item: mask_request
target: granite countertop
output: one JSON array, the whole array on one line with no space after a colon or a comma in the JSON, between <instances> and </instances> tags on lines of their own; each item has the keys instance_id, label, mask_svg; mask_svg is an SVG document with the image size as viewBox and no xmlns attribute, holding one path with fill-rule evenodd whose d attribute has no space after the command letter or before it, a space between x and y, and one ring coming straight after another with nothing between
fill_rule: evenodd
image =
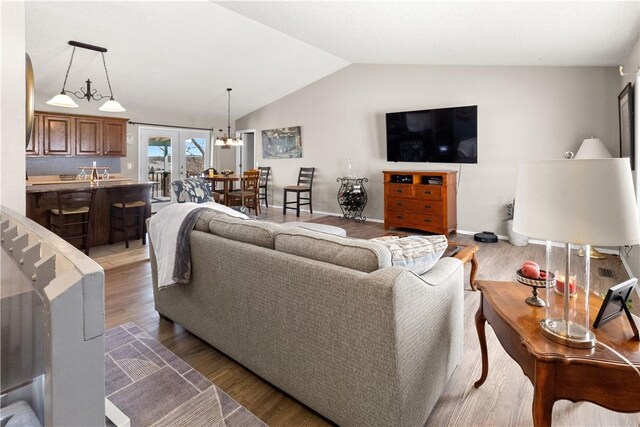
<instances>
[{"instance_id":1,"label":"granite countertop","mask_svg":"<svg viewBox=\"0 0 640 427\"><path fill-rule=\"evenodd\" d=\"M116 180L118 181L101 180L96 187L92 187L89 181L77 182L71 181L54 184L26 185L26 193L35 193L52 192L71 189L90 189L92 188L101 189L136 186L152 186L158 183L147 181L142 181L132 180L126 181Z\"/></svg>"}]
</instances>

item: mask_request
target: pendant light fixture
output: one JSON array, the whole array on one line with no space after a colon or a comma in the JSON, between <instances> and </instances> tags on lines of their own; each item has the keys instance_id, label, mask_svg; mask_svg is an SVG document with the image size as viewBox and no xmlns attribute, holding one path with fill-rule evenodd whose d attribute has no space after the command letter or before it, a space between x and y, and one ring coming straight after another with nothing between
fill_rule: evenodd
<instances>
[{"instance_id":1,"label":"pendant light fixture","mask_svg":"<svg viewBox=\"0 0 640 427\"><path fill-rule=\"evenodd\" d=\"M67 94L72 94L80 99L86 99L89 103L91 100L98 101L104 98L110 98L98 109L105 112L122 112L126 111L119 102L114 99L106 64L104 53L108 52L106 48L70 40L68 44L74 47L73 49L68 67L66 73L61 93L55 96L45 103L54 106L72 108L77 108L78 104ZM79 91L72 91L66 90L67 79L73 62L76 48L80 48L100 52L102 56L102 60L109 89L109 95L107 96L97 93L97 89L92 89L91 84L93 83L88 78L86 82L86 88L82 87Z\"/></svg>"},{"instance_id":2,"label":"pendant light fixture","mask_svg":"<svg viewBox=\"0 0 640 427\"><path fill-rule=\"evenodd\" d=\"M230 98L231 88L227 88L228 98L228 119L227 134L223 134L222 129L219 129L220 134L215 142L215 146L220 146L223 148L229 148L232 146L242 146L243 142L240 136L236 136L234 131L234 137L231 136L230 113Z\"/></svg>"}]
</instances>

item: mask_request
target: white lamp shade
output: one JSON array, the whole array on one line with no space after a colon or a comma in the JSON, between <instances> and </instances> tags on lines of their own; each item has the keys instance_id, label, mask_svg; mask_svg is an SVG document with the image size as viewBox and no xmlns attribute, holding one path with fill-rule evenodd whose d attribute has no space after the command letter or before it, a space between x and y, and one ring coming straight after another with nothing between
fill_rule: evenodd
<instances>
[{"instance_id":1,"label":"white lamp shade","mask_svg":"<svg viewBox=\"0 0 640 427\"><path fill-rule=\"evenodd\" d=\"M111 99L107 101L100 107L99 106L99 110L106 112L122 112L127 111L122 107L120 103L113 99Z\"/></svg>"},{"instance_id":2,"label":"white lamp shade","mask_svg":"<svg viewBox=\"0 0 640 427\"><path fill-rule=\"evenodd\" d=\"M53 106L71 108L79 108L78 104L74 102L72 98L67 95L63 93L60 93L52 98L48 101L46 103Z\"/></svg>"},{"instance_id":3,"label":"white lamp shade","mask_svg":"<svg viewBox=\"0 0 640 427\"><path fill-rule=\"evenodd\" d=\"M244 144L243 145L243 141L239 136L235 141L235 145L239 146L243 146Z\"/></svg>"},{"instance_id":4,"label":"white lamp shade","mask_svg":"<svg viewBox=\"0 0 640 427\"><path fill-rule=\"evenodd\" d=\"M640 225L628 159L612 158L610 159L585 159L538 161L525 161L520 163L519 168L515 201L514 231L539 239L559 242L605 246L633 245L640 243Z\"/></svg>"},{"instance_id":5,"label":"white lamp shade","mask_svg":"<svg viewBox=\"0 0 640 427\"><path fill-rule=\"evenodd\" d=\"M596 159L611 158L613 157L611 153L601 140L598 138L590 138L584 140L574 158L575 159Z\"/></svg>"},{"instance_id":6,"label":"white lamp shade","mask_svg":"<svg viewBox=\"0 0 640 427\"><path fill-rule=\"evenodd\" d=\"M225 144L223 140L219 138L217 139L216 140L214 145L217 146L224 146Z\"/></svg>"}]
</instances>

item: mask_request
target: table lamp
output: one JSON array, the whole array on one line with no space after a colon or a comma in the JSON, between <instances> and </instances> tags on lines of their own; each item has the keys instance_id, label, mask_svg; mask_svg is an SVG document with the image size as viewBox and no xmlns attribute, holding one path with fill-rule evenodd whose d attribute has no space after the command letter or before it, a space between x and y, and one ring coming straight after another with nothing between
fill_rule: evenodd
<instances>
[{"instance_id":1,"label":"table lamp","mask_svg":"<svg viewBox=\"0 0 640 427\"><path fill-rule=\"evenodd\" d=\"M558 307L551 307L551 292L555 291L547 280L547 300L546 317L540 322L543 335L555 341L575 348L592 348L595 344L595 337L590 330L589 309L589 282L590 266L589 257L582 258L582 273L573 284L573 276L579 275L574 263L572 270L572 250L580 246L588 253L591 245L612 246L631 245L640 243L640 224L628 159L587 159L532 161L520 162L516 193L516 210L514 220L514 231L547 241L547 271L549 271L551 241L564 243L564 297L556 299L562 302L561 317ZM580 295L570 301L570 296L574 291ZM585 310L578 309L582 304Z\"/></svg>"},{"instance_id":2,"label":"table lamp","mask_svg":"<svg viewBox=\"0 0 640 427\"><path fill-rule=\"evenodd\" d=\"M578 151L572 159L590 159L609 158L613 158L612 154L604 144L601 139L592 137L590 138L584 139ZM606 256L595 248L591 246L589 254L590 258L595 259L606 259ZM584 256L585 254L583 250L579 250L578 256Z\"/></svg>"},{"instance_id":3,"label":"table lamp","mask_svg":"<svg viewBox=\"0 0 640 427\"><path fill-rule=\"evenodd\" d=\"M590 138L584 139L578 151L572 159L591 159L614 158L609 150L604 144L601 139L592 137Z\"/></svg>"}]
</instances>

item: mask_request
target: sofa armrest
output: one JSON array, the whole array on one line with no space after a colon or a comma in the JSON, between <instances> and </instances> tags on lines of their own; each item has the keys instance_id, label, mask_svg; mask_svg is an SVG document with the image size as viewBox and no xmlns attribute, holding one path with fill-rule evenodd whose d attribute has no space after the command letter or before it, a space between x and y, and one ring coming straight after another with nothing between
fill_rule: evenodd
<instances>
[{"instance_id":1,"label":"sofa armrest","mask_svg":"<svg viewBox=\"0 0 640 427\"><path fill-rule=\"evenodd\" d=\"M464 323L464 308L463 263L453 258L443 258L428 272L420 276L407 271L397 278L393 298L394 302L395 330L401 421L401 426L423 425L434 406L440 397L451 375L461 359L463 351Z\"/></svg>"},{"instance_id":2,"label":"sofa armrest","mask_svg":"<svg viewBox=\"0 0 640 427\"><path fill-rule=\"evenodd\" d=\"M444 257L439 260L431 269L419 276L424 282L432 286L438 286L445 283L450 283L452 276L459 274L458 270L463 266L463 262L456 258L450 257Z\"/></svg>"}]
</instances>

